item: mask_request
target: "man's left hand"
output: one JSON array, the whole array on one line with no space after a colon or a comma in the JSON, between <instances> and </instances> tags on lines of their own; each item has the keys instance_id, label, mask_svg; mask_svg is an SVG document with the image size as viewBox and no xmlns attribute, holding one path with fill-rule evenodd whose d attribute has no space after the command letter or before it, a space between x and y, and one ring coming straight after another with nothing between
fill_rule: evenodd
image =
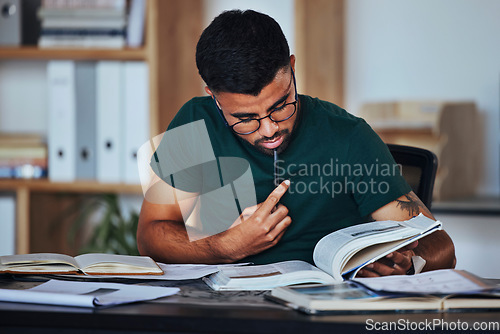
<instances>
[{"instance_id":1,"label":"man's left hand","mask_svg":"<svg viewBox=\"0 0 500 334\"><path fill-rule=\"evenodd\" d=\"M400 249L389 254L383 258L373 263L366 266L358 272L357 277L375 277L393 275L403 275L407 273L412 266L412 257L416 253L412 250L418 246L418 241L416 241Z\"/></svg>"}]
</instances>

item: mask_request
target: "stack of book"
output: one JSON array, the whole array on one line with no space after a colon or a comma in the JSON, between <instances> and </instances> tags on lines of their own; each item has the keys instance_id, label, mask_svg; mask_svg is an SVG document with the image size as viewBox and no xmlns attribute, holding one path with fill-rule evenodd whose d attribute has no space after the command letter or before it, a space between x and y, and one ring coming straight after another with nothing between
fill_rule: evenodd
<instances>
[{"instance_id":1,"label":"stack of book","mask_svg":"<svg viewBox=\"0 0 500 334\"><path fill-rule=\"evenodd\" d=\"M47 176L47 159L48 155L46 145L41 137L36 135L8 134L0 134L0 178L39 178Z\"/></svg>"},{"instance_id":2,"label":"stack of book","mask_svg":"<svg viewBox=\"0 0 500 334\"><path fill-rule=\"evenodd\" d=\"M47 139L49 162L49 180L56 182L72 182L76 180L97 181L104 183L115 183L140 184L137 154L139 148L149 140L149 80L148 63L141 61L85 61L53 60L48 62L47 69L48 104L48 132Z\"/></svg>"},{"instance_id":3,"label":"stack of book","mask_svg":"<svg viewBox=\"0 0 500 334\"><path fill-rule=\"evenodd\" d=\"M126 42L127 12L127 4L126 0L43 0L42 5L38 12L41 22L41 32L38 44L41 47L76 47L115 48L123 48Z\"/></svg>"}]
</instances>

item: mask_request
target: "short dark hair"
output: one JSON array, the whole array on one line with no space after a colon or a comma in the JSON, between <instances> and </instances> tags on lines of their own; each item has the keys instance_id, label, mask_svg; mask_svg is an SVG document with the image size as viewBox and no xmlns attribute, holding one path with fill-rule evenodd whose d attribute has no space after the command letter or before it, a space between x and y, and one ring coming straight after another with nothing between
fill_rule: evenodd
<instances>
[{"instance_id":1,"label":"short dark hair","mask_svg":"<svg viewBox=\"0 0 500 334\"><path fill-rule=\"evenodd\" d=\"M212 92L225 92L246 94L257 96L264 87L273 81L278 71L290 64L290 50L286 39L279 24L270 16L251 10L232 10L224 12L215 18L203 32L198 42L196 50L196 61L199 73L206 84Z\"/></svg>"}]
</instances>

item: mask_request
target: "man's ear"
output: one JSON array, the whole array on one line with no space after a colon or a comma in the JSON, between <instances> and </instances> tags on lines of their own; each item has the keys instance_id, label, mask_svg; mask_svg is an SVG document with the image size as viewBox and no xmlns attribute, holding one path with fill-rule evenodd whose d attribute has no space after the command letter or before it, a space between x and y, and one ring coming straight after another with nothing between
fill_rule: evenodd
<instances>
[{"instance_id":1,"label":"man's ear","mask_svg":"<svg viewBox=\"0 0 500 334\"><path fill-rule=\"evenodd\" d=\"M205 88L204 88L206 93L212 97L213 97L213 93L212 92L208 87L209 86L205 86Z\"/></svg>"},{"instance_id":2,"label":"man's ear","mask_svg":"<svg viewBox=\"0 0 500 334\"><path fill-rule=\"evenodd\" d=\"M296 59L295 55L291 54L293 55L290 55L290 65L293 71L295 72L295 63Z\"/></svg>"}]
</instances>

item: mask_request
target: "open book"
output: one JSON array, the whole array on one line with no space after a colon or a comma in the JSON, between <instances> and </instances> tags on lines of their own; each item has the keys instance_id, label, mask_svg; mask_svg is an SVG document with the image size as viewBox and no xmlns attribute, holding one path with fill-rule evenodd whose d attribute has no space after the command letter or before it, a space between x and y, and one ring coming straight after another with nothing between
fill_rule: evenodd
<instances>
[{"instance_id":1,"label":"open book","mask_svg":"<svg viewBox=\"0 0 500 334\"><path fill-rule=\"evenodd\" d=\"M377 221L351 226L331 233L321 239L314 248L313 259L316 267L303 261L288 261L265 265L224 268L206 278L205 282L215 290L267 290L280 286L303 283L325 283L340 282L346 279L354 277L361 268L437 230L441 229L441 223L428 218L421 214L405 222L393 221Z\"/></svg>"},{"instance_id":2,"label":"open book","mask_svg":"<svg viewBox=\"0 0 500 334\"><path fill-rule=\"evenodd\" d=\"M335 312L345 313L390 311L395 312L405 312L421 311L442 312L451 310L460 311L492 309L500 309L500 295L493 285L485 283L475 276L467 272L459 270L440 270L411 276L391 276L381 277L385 283L381 283L377 278L363 278L365 284L361 285L357 280L325 285L309 285L278 287L272 290L268 298L292 308L310 314L317 314ZM379 287L384 286L389 288L391 292L369 289L371 282ZM398 282L404 281L408 283L406 288ZM420 287L421 291L414 289L410 294L409 289ZM425 294L425 290L434 292L431 294Z\"/></svg>"},{"instance_id":3,"label":"open book","mask_svg":"<svg viewBox=\"0 0 500 334\"><path fill-rule=\"evenodd\" d=\"M0 273L27 274L76 274L99 275L162 275L163 271L154 260L146 256L136 256L109 254L93 253L85 254L74 257L65 254L45 253L34 253L32 254L24 254L18 255L0 256Z\"/></svg>"}]
</instances>

